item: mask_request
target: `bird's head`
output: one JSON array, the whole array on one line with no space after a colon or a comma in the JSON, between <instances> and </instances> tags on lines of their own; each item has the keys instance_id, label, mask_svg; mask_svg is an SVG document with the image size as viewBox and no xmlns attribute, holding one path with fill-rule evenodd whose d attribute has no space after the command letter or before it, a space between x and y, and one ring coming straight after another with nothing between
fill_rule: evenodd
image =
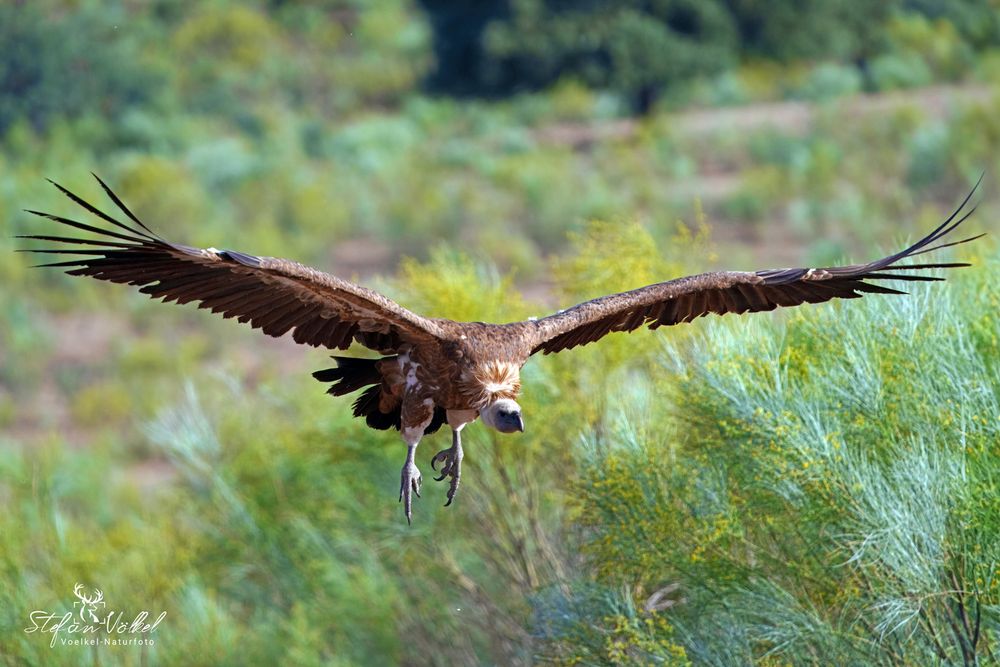
<instances>
[{"instance_id":1,"label":"bird's head","mask_svg":"<svg viewBox=\"0 0 1000 667\"><path fill-rule=\"evenodd\" d=\"M517 402L511 399L499 399L480 410L480 415L486 425L502 433L524 432L524 423L522 418L521 409Z\"/></svg>"}]
</instances>

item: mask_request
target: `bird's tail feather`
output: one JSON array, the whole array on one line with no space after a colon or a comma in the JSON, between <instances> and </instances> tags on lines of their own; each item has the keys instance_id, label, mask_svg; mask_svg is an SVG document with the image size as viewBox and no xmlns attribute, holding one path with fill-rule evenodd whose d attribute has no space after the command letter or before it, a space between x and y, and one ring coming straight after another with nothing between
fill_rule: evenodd
<instances>
[{"instance_id":1,"label":"bird's tail feather","mask_svg":"<svg viewBox=\"0 0 1000 667\"><path fill-rule=\"evenodd\" d=\"M326 393L336 396L342 396L364 389L353 404L353 413L355 417L364 417L368 426L377 430L400 429L401 419L401 406L397 405L388 413L382 412L380 406L383 387L382 376L379 367L380 362L394 360L394 356L375 359L332 356L337 363L336 367L313 372L313 377L322 382L332 382ZM431 423L425 430L425 434L434 433L446 420L446 410L437 407Z\"/></svg>"}]
</instances>

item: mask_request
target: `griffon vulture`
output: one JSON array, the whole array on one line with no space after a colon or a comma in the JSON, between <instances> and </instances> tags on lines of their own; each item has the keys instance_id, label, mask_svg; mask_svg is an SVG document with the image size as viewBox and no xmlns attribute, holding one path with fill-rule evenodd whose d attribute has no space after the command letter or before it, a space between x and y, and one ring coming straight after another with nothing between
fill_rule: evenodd
<instances>
[{"instance_id":1,"label":"griffon vulture","mask_svg":"<svg viewBox=\"0 0 1000 667\"><path fill-rule=\"evenodd\" d=\"M910 247L870 263L824 268L791 268L755 271L720 271L679 278L588 301L542 318L502 325L421 317L374 291L292 261L229 250L195 248L165 240L140 221L99 177L97 181L128 222L119 221L54 182L63 194L111 227L101 227L34 210L28 212L93 235L87 238L34 234L24 238L69 245L58 249L26 249L30 252L80 256L40 266L65 268L67 273L138 286L141 292L164 301L188 302L249 324L274 338L291 331L295 342L345 351L356 342L382 355L378 360L335 356L337 367L313 373L319 381L332 383L327 393L338 396L359 392L352 411L374 429L397 429L407 447L398 493L409 522L413 493L419 497L421 476L414 459L420 439L446 423L452 429L452 446L433 455L430 465L443 464L438 481L450 478L446 505L451 503L459 486L463 456L460 434L465 426L480 416L486 425L502 433L524 432L525 425L517 399L521 388L518 371L534 353L553 353L594 342L610 333L689 322L706 314L746 313L872 294L906 294L880 284L884 281L935 281L943 278L916 273L922 270L968 266L963 263L899 263L913 257L979 237L938 244L974 211L963 212L975 188L949 218Z\"/></svg>"}]
</instances>

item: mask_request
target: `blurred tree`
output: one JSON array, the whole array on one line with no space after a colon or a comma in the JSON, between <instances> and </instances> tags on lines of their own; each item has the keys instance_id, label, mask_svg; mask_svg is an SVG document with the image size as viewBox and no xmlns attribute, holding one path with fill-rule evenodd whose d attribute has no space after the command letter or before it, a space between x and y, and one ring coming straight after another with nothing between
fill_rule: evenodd
<instances>
[{"instance_id":1,"label":"blurred tree","mask_svg":"<svg viewBox=\"0 0 1000 667\"><path fill-rule=\"evenodd\" d=\"M179 84L190 105L202 111L229 112L239 110L261 96L270 83L268 63L280 59L282 46L280 31L266 14L244 6L220 6L206 6L202 11L192 12L172 36L172 48L186 65L179 72Z\"/></svg>"},{"instance_id":2,"label":"blurred tree","mask_svg":"<svg viewBox=\"0 0 1000 667\"><path fill-rule=\"evenodd\" d=\"M1000 14L997 10L997 3L992 0L903 0L902 6L906 9L925 16L930 19L942 19L952 24L961 36L977 48L995 46L1000 38Z\"/></svg>"},{"instance_id":3,"label":"blurred tree","mask_svg":"<svg viewBox=\"0 0 1000 667\"><path fill-rule=\"evenodd\" d=\"M720 73L747 55L783 61L806 59L844 60L863 63L878 50L880 31L897 3L871 3L854 0L796 2L792 0L671 0L592 2L567 2L563 0L518 0L469 4L442 0L422 0L434 27L437 68L429 81L431 88L457 94L508 94L523 89L540 89L567 78L621 93L636 112L646 113L664 89L697 77Z\"/></svg>"},{"instance_id":4,"label":"blurred tree","mask_svg":"<svg viewBox=\"0 0 1000 667\"><path fill-rule=\"evenodd\" d=\"M699 75L722 71L736 60L736 35L730 15L720 1L668 0L638 4L626 1L605 3L570 3L539 0L516 0L512 5L510 19L492 22L484 34L484 52L488 59L485 74L493 84L506 89L519 85L542 87L564 77L579 78L591 85L617 90L625 96L638 113L648 112L660 91L669 84Z\"/></svg>"},{"instance_id":5,"label":"blurred tree","mask_svg":"<svg viewBox=\"0 0 1000 667\"><path fill-rule=\"evenodd\" d=\"M738 28L741 41L741 49L744 54L785 61L800 59L826 59L862 62L875 50L885 22L892 13L897 3L893 0L886 2L869 2L863 0L724 0Z\"/></svg>"},{"instance_id":6,"label":"blurred tree","mask_svg":"<svg viewBox=\"0 0 1000 667\"><path fill-rule=\"evenodd\" d=\"M0 61L0 133L18 119L26 119L38 130L60 117L74 117L93 113L106 117L115 117L128 107L148 100L159 83L157 75L141 63L133 41L117 31L117 27L108 18L108 13L85 9L48 16L35 3L5 3L0 6L0 40L5 54Z\"/></svg>"},{"instance_id":7,"label":"blurred tree","mask_svg":"<svg viewBox=\"0 0 1000 667\"><path fill-rule=\"evenodd\" d=\"M179 73L179 83L185 94L185 103L210 114L225 114L258 135L263 110L276 103L325 116L335 115L367 106L394 105L415 88L430 63L430 34L422 15L414 9L410 0L355 1L327 0L320 2L273 0L260 6L237 2L191 3L178 28L173 32L171 44L186 65Z\"/></svg>"},{"instance_id":8,"label":"blurred tree","mask_svg":"<svg viewBox=\"0 0 1000 667\"><path fill-rule=\"evenodd\" d=\"M427 87L432 90L462 95L486 93L491 89L496 93L500 87L487 85L485 73L486 61L482 38L486 28L492 21L506 19L509 15L507 0L487 0L471 3L460 0L419 0L428 15L434 35L434 52L436 64L426 81Z\"/></svg>"}]
</instances>

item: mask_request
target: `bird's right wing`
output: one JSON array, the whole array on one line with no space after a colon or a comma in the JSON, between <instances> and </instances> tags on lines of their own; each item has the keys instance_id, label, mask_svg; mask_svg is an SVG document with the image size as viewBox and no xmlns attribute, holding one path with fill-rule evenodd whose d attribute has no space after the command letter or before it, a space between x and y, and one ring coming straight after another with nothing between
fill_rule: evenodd
<instances>
[{"instance_id":1,"label":"bird's right wing","mask_svg":"<svg viewBox=\"0 0 1000 667\"><path fill-rule=\"evenodd\" d=\"M229 250L201 249L165 241L140 221L104 183L97 179L110 198L133 225L128 225L103 212L61 186L53 184L71 200L118 230L104 229L56 215L33 211L28 212L97 236L89 238L31 234L22 238L66 244L70 247L25 250L34 253L80 255L75 259L40 265L64 268L69 275L84 275L103 280L140 286L140 291L153 297L180 303L197 302L198 306L261 329L267 335L278 337L292 329L295 342L330 348L347 349L353 341L380 352L395 352L402 342L417 343L437 339L441 332L436 321L415 314L377 292L289 260L256 256Z\"/></svg>"}]
</instances>

